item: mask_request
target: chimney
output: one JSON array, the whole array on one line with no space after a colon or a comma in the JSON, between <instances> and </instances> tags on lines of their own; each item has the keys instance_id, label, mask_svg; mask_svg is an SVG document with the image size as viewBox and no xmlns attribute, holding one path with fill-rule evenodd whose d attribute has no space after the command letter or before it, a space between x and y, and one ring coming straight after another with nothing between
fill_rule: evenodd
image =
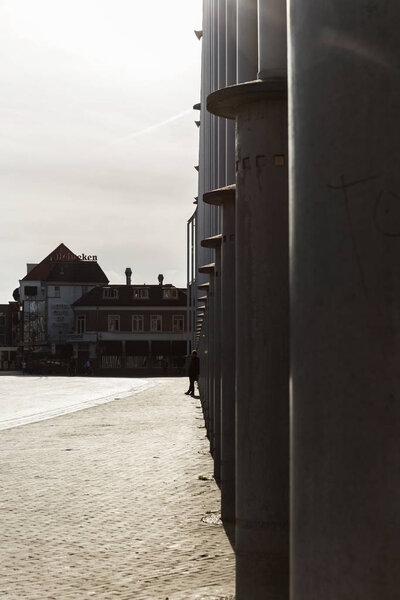
<instances>
[{"instance_id":1,"label":"chimney","mask_svg":"<svg viewBox=\"0 0 400 600\"><path fill-rule=\"evenodd\" d=\"M130 267L128 267L125 269L126 281L126 285L131 285L131 281L132 271Z\"/></svg>"},{"instance_id":2,"label":"chimney","mask_svg":"<svg viewBox=\"0 0 400 600\"><path fill-rule=\"evenodd\" d=\"M164 277L163 274L159 274L158 277L159 285L162 286L163 284Z\"/></svg>"},{"instance_id":3,"label":"chimney","mask_svg":"<svg viewBox=\"0 0 400 600\"><path fill-rule=\"evenodd\" d=\"M27 274L31 272L33 269L34 268L36 267L38 263L28 263L27 266Z\"/></svg>"}]
</instances>

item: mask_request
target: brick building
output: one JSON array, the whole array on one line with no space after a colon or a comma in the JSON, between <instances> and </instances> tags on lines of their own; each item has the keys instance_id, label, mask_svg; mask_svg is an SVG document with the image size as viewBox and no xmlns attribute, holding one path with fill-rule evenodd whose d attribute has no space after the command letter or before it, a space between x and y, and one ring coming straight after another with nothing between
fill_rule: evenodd
<instances>
[{"instance_id":1,"label":"brick building","mask_svg":"<svg viewBox=\"0 0 400 600\"><path fill-rule=\"evenodd\" d=\"M68 337L74 348L74 355L78 360L78 369L88 358L97 372L122 374L181 373L184 367L187 350L186 290L177 288L171 285L132 285L128 284L95 287L72 305L75 316L75 333Z\"/></svg>"}]
</instances>

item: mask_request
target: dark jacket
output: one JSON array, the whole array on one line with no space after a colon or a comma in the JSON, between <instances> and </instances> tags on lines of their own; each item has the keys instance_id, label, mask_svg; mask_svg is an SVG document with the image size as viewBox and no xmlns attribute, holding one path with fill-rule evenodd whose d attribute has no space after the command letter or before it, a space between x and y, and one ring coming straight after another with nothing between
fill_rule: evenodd
<instances>
[{"instance_id":1,"label":"dark jacket","mask_svg":"<svg viewBox=\"0 0 400 600\"><path fill-rule=\"evenodd\" d=\"M199 364L200 362L198 357L196 356L192 356L191 359L189 366L188 373L189 377L194 377L195 379L198 378L199 374Z\"/></svg>"}]
</instances>

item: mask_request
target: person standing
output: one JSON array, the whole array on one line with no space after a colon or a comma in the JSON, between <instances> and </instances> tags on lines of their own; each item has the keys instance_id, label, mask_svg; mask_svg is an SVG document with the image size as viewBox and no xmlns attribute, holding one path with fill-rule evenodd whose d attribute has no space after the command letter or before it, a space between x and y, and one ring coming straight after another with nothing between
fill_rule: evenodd
<instances>
[{"instance_id":1,"label":"person standing","mask_svg":"<svg viewBox=\"0 0 400 600\"><path fill-rule=\"evenodd\" d=\"M190 395L194 398L194 381L198 381L199 375L199 359L197 355L197 351L193 349L192 353L188 371L189 381L189 388L187 392L185 392L186 395Z\"/></svg>"},{"instance_id":2,"label":"person standing","mask_svg":"<svg viewBox=\"0 0 400 600\"><path fill-rule=\"evenodd\" d=\"M84 364L84 374L88 376L91 375L91 364L89 359L87 359L87 360Z\"/></svg>"},{"instance_id":3,"label":"person standing","mask_svg":"<svg viewBox=\"0 0 400 600\"><path fill-rule=\"evenodd\" d=\"M69 361L69 376L73 376L76 375L76 362L74 357L71 357Z\"/></svg>"}]
</instances>

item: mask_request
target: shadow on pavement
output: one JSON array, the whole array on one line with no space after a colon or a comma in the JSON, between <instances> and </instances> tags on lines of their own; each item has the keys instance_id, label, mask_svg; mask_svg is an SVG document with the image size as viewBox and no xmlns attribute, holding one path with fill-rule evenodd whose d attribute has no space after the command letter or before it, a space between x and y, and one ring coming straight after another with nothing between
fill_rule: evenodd
<instances>
[{"instance_id":1,"label":"shadow on pavement","mask_svg":"<svg viewBox=\"0 0 400 600\"><path fill-rule=\"evenodd\" d=\"M233 522L223 522L223 527L233 550L235 549L235 523Z\"/></svg>"}]
</instances>

